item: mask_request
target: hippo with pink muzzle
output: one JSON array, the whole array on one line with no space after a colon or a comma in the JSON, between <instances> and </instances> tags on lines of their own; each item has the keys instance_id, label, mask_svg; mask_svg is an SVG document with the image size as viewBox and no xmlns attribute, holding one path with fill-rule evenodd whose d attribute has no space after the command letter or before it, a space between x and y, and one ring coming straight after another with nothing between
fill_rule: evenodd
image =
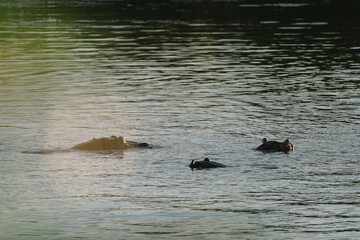
<instances>
[{"instance_id":1,"label":"hippo with pink muzzle","mask_svg":"<svg viewBox=\"0 0 360 240\"><path fill-rule=\"evenodd\" d=\"M294 151L294 147L293 144L291 144L287 138L284 142L270 141L266 137L262 139L263 144L262 144L255 149L257 150L267 152L284 152L286 153Z\"/></svg>"},{"instance_id":2,"label":"hippo with pink muzzle","mask_svg":"<svg viewBox=\"0 0 360 240\"><path fill-rule=\"evenodd\" d=\"M118 137L114 136L109 137L111 138L102 137L104 138L95 138L87 142L81 143L72 147L72 149L81 150L95 151L108 150L124 150L130 148L152 148L152 146L147 143L140 143L132 141L125 141L125 140L122 136Z\"/></svg>"}]
</instances>

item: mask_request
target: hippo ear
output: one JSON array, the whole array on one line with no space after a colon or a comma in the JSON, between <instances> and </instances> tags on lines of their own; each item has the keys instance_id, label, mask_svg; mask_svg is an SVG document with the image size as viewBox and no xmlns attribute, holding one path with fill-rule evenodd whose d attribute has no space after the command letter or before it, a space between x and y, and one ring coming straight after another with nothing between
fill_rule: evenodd
<instances>
[{"instance_id":1,"label":"hippo ear","mask_svg":"<svg viewBox=\"0 0 360 240\"><path fill-rule=\"evenodd\" d=\"M118 137L120 138L118 138L121 144L125 144L126 143L125 139L121 136Z\"/></svg>"},{"instance_id":2,"label":"hippo ear","mask_svg":"<svg viewBox=\"0 0 360 240\"><path fill-rule=\"evenodd\" d=\"M288 146L290 143L288 139L286 139L283 143L284 148L285 147L289 147Z\"/></svg>"}]
</instances>

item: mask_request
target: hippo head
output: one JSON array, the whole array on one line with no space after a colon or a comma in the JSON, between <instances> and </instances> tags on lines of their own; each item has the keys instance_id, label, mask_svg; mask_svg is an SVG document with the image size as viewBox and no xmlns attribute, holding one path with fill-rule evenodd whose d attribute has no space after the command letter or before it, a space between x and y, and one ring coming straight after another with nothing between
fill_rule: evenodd
<instances>
[{"instance_id":1,"label":"hippo head","mask_svg":"<svg viewBox=\"0 0 360 240\"><path fill-rule=\"evenodd\" d=\"M262 144L256 148L256 150L265 151L272 151L285 152L285 153L289 152L294 151L294 149L293 144L290 143L288 139L287 139L283 142L273 141L269 141L266 137L262 139Z\"/></svg>"}]
</instances>

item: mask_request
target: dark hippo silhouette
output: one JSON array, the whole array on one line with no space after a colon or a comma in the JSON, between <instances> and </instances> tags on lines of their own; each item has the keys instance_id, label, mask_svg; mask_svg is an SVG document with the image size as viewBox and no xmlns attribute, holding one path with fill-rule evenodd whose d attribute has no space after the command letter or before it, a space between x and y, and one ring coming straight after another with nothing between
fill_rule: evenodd
<instances>
[{"instance_id":1,"label":"dark hippo silhouette","mask_svg":"<svg viewBox=\"0 0 360 240\"><path fill-rule=\"evenodd\" d=\"M269 141L266 137L262 139L263 144L262 144L256 148L256 150L274 152L290 152L294 151L294 147L293 144L290 143L288 139L283 142L271 141Z\"/></svg>"},{"instance_id":2,"label":"dark hippo silhouette","mask_svg":"<svg viewBox=\"0 0 360 240\"><path fill-rule=\"evenodd\" d=\"M111 138L102 137L104 138L95 138L87 142L81 143L72 147L72 149L83 150L89 150L93 151L102 150L124 150L124 149L140 147L147 148L151 148L152 146L146 143L140 143L132 141L125 141L123 137L122 136L118 137L114 136L109 137Z\"/></svg>"},{"instance_id":3,"label":"dark hippo silhouette","mask_svg":"<svg viewBox=\"0 0 360 240\"><path fill-rule=\"evenodd\" d=\"M213 161L210 161L209 158L206 158L202 161L198 161L192 160L189 166L189 167L193 169L194 168L200 169L207 168L214 168L221 167L225 167L227 166Z\"/></svg>"}]
</instances>

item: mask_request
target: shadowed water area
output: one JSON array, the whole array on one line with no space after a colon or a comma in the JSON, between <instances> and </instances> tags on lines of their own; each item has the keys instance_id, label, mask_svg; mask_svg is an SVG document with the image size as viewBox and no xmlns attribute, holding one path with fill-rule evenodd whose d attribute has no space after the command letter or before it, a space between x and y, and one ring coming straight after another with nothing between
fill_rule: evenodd
<instances>
[{"instance_id":1,"label":"shadowed water area","mask_svg":"<svg viewBox=\"0 0 360 240\"><path fill-rule=\"evenodd\" d=\"M360 156L359 151L360 125L360 21L355 13L360 4L354 1L283 1L152 1L145 3L140 1L23 1L0 1L0 239L233 239L358 239L360 219ZM154 148L93 152L70 150L76 144L96 138L122 135L126 139L153 144ZM295 148L290 154L253 151L265 136L272 140L283 141L288 138ZM229 167L225 168L192 171L188 166L192 159L201 160L206 157Z\"/></svg>"}]
</instances>

